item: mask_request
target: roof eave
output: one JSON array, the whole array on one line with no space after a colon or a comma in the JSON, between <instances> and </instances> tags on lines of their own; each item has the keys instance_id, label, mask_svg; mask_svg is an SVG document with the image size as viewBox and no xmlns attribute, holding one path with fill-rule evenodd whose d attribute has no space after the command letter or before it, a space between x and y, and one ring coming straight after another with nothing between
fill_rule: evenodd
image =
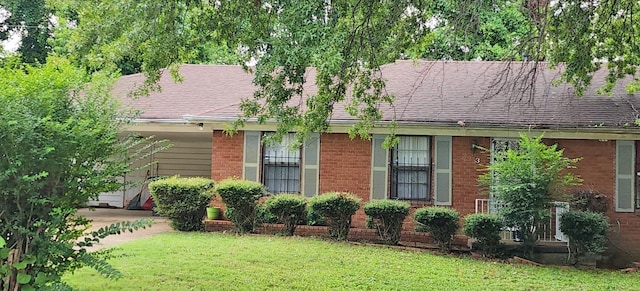
<instances>
[{"instance_id":1,"label":"roof eave","mask_svg":"<svg viewBox=\"0 0 640 291\"><path fill-rule=\"evenodd\" d=\"M462 124L455 122L438 122L397 121L396 134L450 135L455 136L494 137L518 137L522 132L531 136L543 134L548 138L583 139L610 140L640 140L640 127L612 127L588 125L532 125L521 124L517 125L500 123L484 123ZM220 117L185 115L184 119L193 124L204 124L205 128L218 129L227 129L230 123L238 119L235 117ZM353 125L356 120L346 119L332 119L330 123L330 132L337 133L346 133ZM275 121L269 120L263 124L259 124L256 118L249 118L245 125L244 130L255 130L266 131L275 130ZM392 121L379 121L371 130L371 134L389 134Z\"/></svg>"}]
</instances>

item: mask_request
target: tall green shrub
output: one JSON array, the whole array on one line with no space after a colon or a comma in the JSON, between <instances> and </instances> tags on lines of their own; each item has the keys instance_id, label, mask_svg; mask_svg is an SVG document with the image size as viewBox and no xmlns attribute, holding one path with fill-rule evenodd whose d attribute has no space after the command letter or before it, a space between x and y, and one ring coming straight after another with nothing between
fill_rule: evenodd
<instances>
[{"instance_id":1,"label":"tall green shrub","mask_svg":"<svg viewBox=\"0 0 640 291\"><path fill-rule=\"evenodd\" d=\"M257 182L229 178L219 182L215 188L215 192L221 197L222 201L226 206L225 216L233 222L236 229L239 233L254 232L257 221L257 211L258 199L266 194L266 190L263 185Z\"/></svg>"},{"instance_id":2,"label":"tall green shrub","mask_svg":"<svg viewBox=\"0 0 640 291\"><path fill-rule=\"evenodd\" d=\"M203 217L213 195L214 180L203 178L182 178L175 176L168 178L159 180L149 183L149 189L156 205L156 209L159 214L168 217L172 228L179 231L200 231L204 230L204 226Z\"/></svg>"},{"instance_id":3,"label":"tall green shrub","mask_svg":"<svg viewBox=\"0 0 640 291\"><path fill-rule=\"evenodd\" d=\"M463 229L463 233L468 236L476 239L481 250L487 255L494 256L496 255L500 245L500 232L504 225L503 221L499 215L482 213L477 213L475 214L471 214L465 217Z\"/></svg>"},{"instance_id":4,"label":"tall green shrub","mask_svg":"<svg viewBox=\"0 0 640 291\"><path fill-rule=\"evenodd\" d=\"M542 141L542 136L531 138L524 135L520 135L519 149L495 153L495 161L488 168L488 172L479 179L482 184L488 185L495 197L500 203L499 213L504 219L506 226L516 228L520 239L522 239L526 256L530 256L537 241L537 235L542 226L551 218L551 208L553 200L566 200L564 191L569 186L579 184L581 180L566 170L573 168L578 159L565 158L562 150L555 145L547 146Z\"/></svg>"},{"instance_id":5,"label":"tall green shrub","mask_svg":"<svg viewBox=\"0 0 640 291\"><path fill-rule=\"evenodd\" d=\"M403 221L409 213L410 207L409 203L396 200L378 200L367 203L364 207L364 211L367 216L367 220L372 225L367 225L376 229L378 235L384 243L394 245L398 243L401 233Z\"/></svg>"},{"instance_id":6,"label":"tall green shrub","mask_svg":"<svg viewBox=\"0 0 640 291\"><path fill-rule=\"evenodd\" d=\"M602 213L575 210L571 210L562 214L560 218L560 229L569 239L569 245L573 252L576 264L588 253L598 254L604 252L606 248L606 232L609 227L609 223L607 219Z\"/></svg>"},{"instance_id":7,"label":"tall green shrub","mask_svg":"<svg viewBox=\"0 0 640 291\"><path fill-rule=\"evenodd\" d=\"M121 277L119 272L107 264L108 252L86 252L87 248L109 235L132 230L150 225L150 220L114 224L86 235L85 231L92 222L77 215L77 206L97 197L102 192L118 191L123 186L118 181L123 174L132 170L125 157L136 160L127 153L134 142L147 143L148 139L138 140L118 136L128 121L128 115L110 94L111 77L98 73L90 75L61 58L49 58L45 64L32 66L15 63L7 56L0 63L0 290L36 290L62 287L61 275L89 265L107 278Z\"/></svg>"},{"instance_id":8,"label":"tall green shrub","mask_svg":"<svg viewBox=\"0 0 640 291\"><path fill-rule=\"evenodd\" d=\"M415 231L425 231L429 232L442 251L449 251L454 236L458 229L459 215L457 211L451 208L439 207L425 207L417 210L414 214L414 218L418 224Z\"/></svg>"},{"instance_id":9,"label":"tall green shrub","mask_svg":"<svg viewBox=\"0 0 640 291\"><path fill-rule=\"evenodd\" d=\"M277 222L284 224L284 230L287 235L293 235L298 224L302 223L306 220L307 214L306 206L307 204L307 198L298 194L278 194L269 197L266 201L265 206L266 211L277 218Z\"/></svg>"},{"instance_id":10,"label":"tall green shrub","mask_svg":"<svg viewBox=\"0 0 640 291\"><path fill-rule=\"evenodd\" d=\"M327 222L329 236L337 240L346 240L348 235L352 217L359 208L360 199L353 194L341 192L330 192L312 198L309 202L310 211L317 213L324 217L326 224Z\"/></svg>"}]
</instances>

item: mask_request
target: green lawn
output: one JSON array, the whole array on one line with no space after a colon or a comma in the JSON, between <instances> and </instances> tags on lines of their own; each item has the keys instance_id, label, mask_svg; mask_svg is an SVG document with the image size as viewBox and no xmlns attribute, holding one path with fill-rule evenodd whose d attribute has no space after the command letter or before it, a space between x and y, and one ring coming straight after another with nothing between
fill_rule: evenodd
<instances>
[{"instance_id":1,"label":"green lawn","mask_svg":"<svg viewBox=\"0 0 640 291\"><path fill-rule=\"evenodd\" d=\"M266 289L345 290L567 290L640 290L640 273L627 274L615 271L584 271L554 267L538 267L502 264L452 256L435 255L427 252L413 252L381 247L361 246L325 241L318 239L263 236L239 236L217 233L168 233L123 244L118 252L128 256L112 259L112 264L126 276L118 281L111 281L103 278L91 269L82 269L74 274L65 276L64 280L80 290L262 290Z\"/></svg>"}]
</instances>

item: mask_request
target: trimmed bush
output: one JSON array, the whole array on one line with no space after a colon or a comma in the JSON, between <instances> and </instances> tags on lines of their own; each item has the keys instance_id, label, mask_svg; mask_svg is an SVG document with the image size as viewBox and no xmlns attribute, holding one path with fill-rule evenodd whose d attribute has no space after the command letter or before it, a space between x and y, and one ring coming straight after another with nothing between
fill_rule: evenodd
<instances>
[{"instance_id":1,"label":"trimmed bush","mask_svg":"<svg viewBox=\"0 0 640 291\"><path fill-rule=\"evenodd\" d=\"M225 216L232 222L239 233L253 232L257 223L257 217L258 199L267 193L263 185L257 182L229 178L222 181L217 184L214 191L221 197L222 201L226 206Z\"/></svg>"},{"instance_id":2,"label":"trimmed bush","mask_svg":"<svg viewBox=\"0 0 640 291\"><path fill-rule=\"evenodd\" d=\"M606 232L609 227L608 219L602 213L575 210L571 210L564 213L560 218L560 229L569 239L569 245L575 255L575 263L578 263L583 256L589 253L598 254L604 252L606 248Z\"/></svg>"},{"instance_id":3,"label":"trimmed bush","mask_svg":"<svg viewBox=\"0 0 640 291\"><path fill-rule=\"evenodd\" d=\"M307 203L307 213L306 224L312 226L326 226L326 222L324 217L315 210L309 207L309 203Z\"/></svg>"},{"instance_id":4,"label":"trimmed bush","mask_svg":"<svg viewBox=\"0 0 640 291\"><path fill-rule=\"evenodd\" d=\"M471 214L465 217L463 229L463 233L468 236L476 239L480 248L486 255L495 256L499 250L500 244L500 232L504 226L504 222L497 214L477 213L475 214Z\"/></svg>"},{"instance_id":5,"label":"trimmed bush","mask_svg":"<svg viewBox=\"0 0 640 291\"><path fill-rule=\"evenodd\" d=\"M450 251L450 246L454 236L458 229L459 214L456 210L442 207L425 207L417 210L414 214L414 218L418 224L415 231L429 232L434 240L442 251Z\"/></svg>"},{"instance_id":6,"label":"trimmed bush","mask_svg":"<svg viewBox=\"0 0 640 291\"><path fill-rule=\"evenodd\" d=\"M409 203L396 200L379 200L375 201L371 201L364 206L364 211L367 216L367 226L371 228L375 228L382 241L386 244L395 245L398 243L401 233L403 221L409 213L410 205Z\"/></svg>"},{"instance_id":7,"label":"trimmed bush","mask_svg":"<svg viewBox=\"0 0 640 291\"><path fill-rule=\"evenodd\" d=\"M182 178L176 176L155 181L149 183L149 188L150 192L153 197L157 212L161 215L169 218L171 227L176 230L181 231L200 231L204 230L204 226L203 217L213 195L213 188L215 183L213 180L204 178Z\"/></svg>"},{"instance_id":8,"label":"trimmed bush","mask_svg":"<svg viewBox=\"0 0 640 291\"><path fill-rule=\"evenodd\" d=\"M353 194L340 192L329 192L310 199L309 204L310 210L323 216L328 226L328 233L331 238L338 240L345 240L348 235L352 217L359 208L360 199Z\"/></svg>"},{"instance_id":9,"label":"trimmed bush","mask_svg":"<svg viewBox=\"0 0 640 291\"><path fill-rule=\"evenodd\" d=\"M265 203L261 203L259 202L257 206L256 215L257 216L256 220L257 220L256 226L265 223L273 224L278 223L277 217L266 210L266 206Z\"/></svg>"},{"instance_id":10,"label":"trimmed bush","mask_svg":"<svg viewBox=\"0 0 640 291\"><path fill-rule=\"evenodd\" d=\"M306 208L307 202L307 198L298 194L276 194L278 195L271 196L266 200L265 207L265 211L269 214L275 216L278 223L284 224L283 232L290 236L294 234L297 225L305 221L307 216L307 212Z\"/></svg>"}]
</instances>

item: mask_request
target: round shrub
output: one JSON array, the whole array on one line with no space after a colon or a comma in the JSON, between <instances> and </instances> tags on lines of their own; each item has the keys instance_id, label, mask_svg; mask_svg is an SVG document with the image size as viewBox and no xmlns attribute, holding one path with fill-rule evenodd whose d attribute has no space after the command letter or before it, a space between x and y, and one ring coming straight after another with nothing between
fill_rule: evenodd
<instances>
[{"instance_id":1,"label":"round shrub","mask_svg":"<svg viewBox=\"0 0 640 291\"><path fill-rule=\"evenodd\" d=\"M257 209L258 199L267 193L263 185L257 182L229 178L222 181L217 184L214 191L221 197L222 201L226 206L225 216L233 223L237 231L241 233L250 232L254 231L257 221Z\"/></svg>"},{"instance_id":2,"label":"round shrub","mask_svg":"<svg viewBox=\"0 0 640 291\"><path fill-rule=\"evenodd\" d=\"M403 221L409 213L410 205L409 203L396 200L378 200L376 201L372 201L366 204L363 209L367 216L368 226L376 229L377 232L381 239L384 243L394 245L398 243L401 233Z\"/></svg>"},{"instance_id":3,"label":"round shrub","mask_svg":"<svg viewBox=\"0 0 640 291\"><path fill-rule=\"evenodd\" d=\"M500 245L500 232L504 226L502 219L497 214L477 213L475 214L471 214L465 217L463 229L463 233L468 236L476 239L481 249L485 254L493 256L496 255Z\"/></svg>"},{"instance_id":4,"label":"round shrub","mask_svg":"<svg viewBox=\"0 0 640 291\"><path fill-rule=\"evenodd\" d=\"M307 212L306 208L307 202L307 198L298 194L276 194L278 195L271 196L266 200L265 207L266 212L276 217L278 223L284 223L284 230L287 235L293 235L298 224L304 222L307 216Z\"/></svg>"},{"instance_id":5,"label":"round shrub","mask_svg":"<svg viewBox=\"0 0 640 291\"><path fill-rule=\"evenodd\" d=\"M359 208L360 199L353 194L341 192L330 192L312 198L309 202L309 206L312 211L322 216L325 220L328 226L328 232L330 237L339 240L345 240L348 235L351 222L351 218Z\"/></svg>"},{"instance_id":6,"label":"round shrub","mask_svg":"<svg viewBox=\"0 0 640 291\"><path fill-rule=\"evenodd\" d=\"M585 255L589 253L599 254L605 251L606 247L606 232L610 226L607 219L602 213L575 210L571 210L564 213L560 218L560 229L569 239L569 245L573 249L576 264Z\"/></svg>"},{"instance_id":7,"label":"round shrub","mask_svg":"<svg viewBox=\"0 0 640 291\"><path fill-rule=\"evenodd\" d=\"M204 226L203 217L213 195L212 189L215 183L213 180L204 178L182 178L176 176L155 181L149 183L149 188L150 192L153 197L157 212L161 215L169 218L171 227L176 230L181 231L200 231L204 230Z\"/></svg>"},{"instance_id":8,"label":"round shrub","mask_svg":"<svg viewBox=\"0 0 640 291\"><path fill-rule=\"evenodd\" d=\"M454 236L458 229L459 214L456 210L442 207L425 207L417 210L414 214L414 218L419 225L416 227L416 231L425 231L429 232L442 251L446 251L450 250L450 246Z\"/></svg>"}]
</instances>

